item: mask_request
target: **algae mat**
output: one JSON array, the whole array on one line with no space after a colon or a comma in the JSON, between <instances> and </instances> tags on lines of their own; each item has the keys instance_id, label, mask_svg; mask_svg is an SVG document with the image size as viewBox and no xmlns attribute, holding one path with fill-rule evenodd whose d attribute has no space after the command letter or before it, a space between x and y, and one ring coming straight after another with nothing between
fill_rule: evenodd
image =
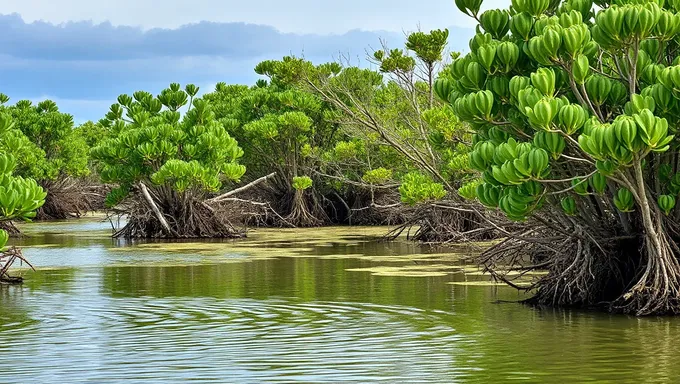
<instances>
[{"instance_id":1,"label":"algae mat","mask_svg":"<svg viewBox=\"0 0 680 384\"><path fill-rule=\"evenodd\" d=\"M111 238L112 226L104 214L96 214L76 220L21 224L21 230L28 236L18 242L31 256L49 258L51 254L62 248L73 248L77 254L84 253L78 249L86 248L85 262L91 265L104 264L110 266L148 265L153 266L173 266L251 262L279 258L356 259L367 264L360 268L347 268L348 272L367 273L377 276L428 277L442 277L454 274L469 273L474 280L488 280L488 276L482 276L477 267L467 264L466 260L475 255L488 244L471 244L446 247L420 244L409 241L403 235L389 242L383 238L392 228L384 226L346 226L315 228L260 228L248 230L246 238L231 240L219 239L141 240L125 241Z\"/></svg>"}]
</instances>

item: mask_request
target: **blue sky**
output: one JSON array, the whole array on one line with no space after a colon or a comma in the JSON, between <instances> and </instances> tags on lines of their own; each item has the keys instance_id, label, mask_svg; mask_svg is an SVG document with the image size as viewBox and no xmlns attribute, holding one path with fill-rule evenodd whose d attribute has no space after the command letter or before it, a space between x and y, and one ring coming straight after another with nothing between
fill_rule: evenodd
<instances>
[{"instance_id":1,"label":"blue sky","mask_svg":"<svg viewBox=\"0 0 680 384\"><path fill-rule=\"evenodd\" d=\"M301 0L278 1L272 0L249 1L209 0L115 0L3 0L0 4L0 91L9 95L14 102L20 99L42 100L48 97L58 102L61 110L73 114L78 121L101 118L118 94L143 89L156 93L171 82L194 83L209 92L216 82L252 84L257 78L252 68L261 60L279 58L287 54L302 55L315 62L333 61L342 52L358 62L366 57L366 51L378 46L381 38L396 48L402 44L404 32L419 29L448 28L452 30L451 49L464 49L472 33L471 24L455 7L453 0L429 0L415 4L409 0L347 0L340 2ZM505 6L501 0L487 0L487 6Z\"/></svg>"}]
</instances>

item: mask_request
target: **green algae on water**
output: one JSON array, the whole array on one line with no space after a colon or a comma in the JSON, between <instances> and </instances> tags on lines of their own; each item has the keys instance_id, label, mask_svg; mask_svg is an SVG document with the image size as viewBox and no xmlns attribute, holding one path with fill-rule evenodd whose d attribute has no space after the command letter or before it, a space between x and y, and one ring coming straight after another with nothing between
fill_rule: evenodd
<instances>
[{"instance_id":1,"label":"green algae on water","mask_svg":"<svg viewBox=\"0 0 680 384\"><path fill-rule=\"evenodd\" d=\"M434 264L432 265L417 265L395 266L379 266L363 268L354 268L346 269L346 271L355 272L369 272L375 276L394 276L417 277L434 277L447 276L453 271L460 271L461 267L450 265Z\"/></svg>"}]
</instances>

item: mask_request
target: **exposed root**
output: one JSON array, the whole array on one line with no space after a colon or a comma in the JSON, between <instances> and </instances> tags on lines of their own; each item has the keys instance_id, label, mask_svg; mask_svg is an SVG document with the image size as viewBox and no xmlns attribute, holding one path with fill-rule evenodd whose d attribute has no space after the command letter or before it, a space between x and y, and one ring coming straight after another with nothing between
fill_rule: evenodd
<instances>
[{"instance_id":1,"label":"exposed root","mask_svg":"<svg viewBox=\"0 0 680 384\"><path fill-rule=\"evenodd\" d=\"M84 189L88 206L88 211L103 211L107 209L105 202L106 201L106 197L113 187L114 186L109 185L105 185L93 183L86 183Z\"/></svg>"},{"instance_id":2,"label":"exposed root","mask_svg":"<svg viewBox=\"0 0 680 384\"><path fill-rule=\"evenodd\" d=\"M105 187L99 186L90 186L85 181L68 178L61 178L54 181L48 181L41 183L42 187L47 191L47 195L44 205L37 210L37 214L35 220L50 220L76 218L81 216L88 211L97 209L102 206L107 192Z\"/></svg>"},{"instance_id":3,"label":"exposed root","mask_svg":"<svg viewBox=\"0 0 680 384\"><path fill-rule=\"evenodd\" d=\"M637 275L635 284L617 300L616 305L625 312L631 312L642 315L654 313L661 314L680 314L680 264L678 260L680 250L675 242L669 238L660 221L656 225L655 237L645 235L640 253L647 256L643 261L644 269Z\"/></svg>"},{"instance_id":4,"label":"exposed root","mask_svg":"<svg viewBox=\"0 0 680 384\"><path fill-rule=\"evenodd\" d=\"M192 200L184 201L180 199L158 203L158 207L169 226L171 231L170 235L150 208L144 199L132 199L127 206L117 210L118 214L127 216L127 223L123 228L116 231L113 237L127 238L237 238L246 236L244 231L237 229L222 215L216 215L215 209L200 201Z\"/></svg>"},{"instance_id":5,"label":"exposed root","mask_svg":"<svg viewBox=\"0 0 680 384\"><path fill-rule=\"evenodd\" d=\"M528 302L539 305L574 307L600 307L611 311L640 315L680 313L680 265L676 256L680 253L676 244L665 235L659 236L659 242L650 240L650 235L641 230L634 235L626 235L610 229L587 227L576 225L559 230L535 223L512 233L503 241L491 247L481 254L479 261L493 277L516 288L536 293ZM528 285L517 282L526 283L526 275L535 271L548 271L547 275L535 278ZM662 235L666 231L657 231Z\"/></svg>"},{"instance_id":6,"label":"exposed root","mask_svg":"<svg viewBox=\"0 0 680 384\"><path fill-rule=\"evenodd\" d=\"M373 197L370 192L357 193L354 197L351 208L347 207L349 213L346 220L349 225L397 225L406 223L408 219L408 213L410 210L401 203L399 193L394 190L382 190L373 193Z\"/></svg>"},{"instance_id":7,"label":"exposed root","mask_svg":"<svg viewBox=\"0 0 680 384\"><path fill-rule=\"evenodd\" d=\"M206 200L207 204L218 207L220 216L226 217L245 225L263 227L306 227L323 225L332 222L317 199L316 193L313 189L308 193L304 191L289 192L282 196L277 192L281 188L272 188L269 184L277 182L276 173L272 173L255 180L243 186L213 198ZM250 192L247 199L235 197L235 195L242 195L246 191Z\"/></svg>"},{"instance_id":8,"label":"exposed root","mask_svg":"<svg viewBox=\"0 0 680 384\"><path fill-rule=\"evenodd\" d=\"M387 238L396 238L407 230L407 238L416 241L431 243L451 243L471 241L481 241L494 239L503 235L498 231L499 227L483 217L481 213L472 206L469 207L455 202L439 202L434 204L422 204L412 208L404 214L407 216L406 222L389 233Z\"/></svg>"},{"instance_id":9,"label":"exposed root","mask_svg":"<svg viewBox=\"0 0 680 384\"><path fill-rule=\"evenodd\" d=\"M10 237L20 237L22 236L21 232L15 225L12 221L0 221L0 230L4 230L8 233Z\"/></svg>"},{"instance_id":10,"label":"exposed root","mask_svg":"<svg viewBox=\"0 0 680 384\"><path fill-rule=\"evenodd\" d=\"M290 213L285 217L286 221L298 227L309 227L320 226L330 221L330 220L322 209L319 208L319 204L312 192L308 194L303 190L296 190L293 195L290 205Z\"/></svg>"},{"instance_id":11,"label":"exposed root","mask_svg":"<svg viewBox=\"0 0 680 384\"><path fill-rule=\"evenodd\" d=\"M245 226L258 227L272 227L270 226L295 228L296 226L289 222L274 209L269 202L236 198L233 197L220 200L219 204L212 205L216 208L216 214L222 216L229 217L232 222Z\"/></svg>"},{"instance_id":12,"label":"exposed root","mask_svg":"<svg viewBox=\"0 0 680 384\"><path fill-rule=\"evenodd\" d=\"M13 247L8 250L0 253L0 284L18 284L23 282L23 277L11 276L8 273L8 272L12 265L18 260L23 263L26 263L31 269L35 270L31 264L25 259L20 249Z\"/></svg>"},{"instance_id":13,"label":"exposed root","mask_svg":"<svg viewBox=\"0 0 680 384\"><path fill-rule=\"evenodd\" d=\"M601 248L623 250L635 244L635 239L613 238L606 244L596 242L583 228L576 227L568 232L556 232L537 225L532 225L513 233L506 239L483 252L480 257L481 264L497 279L521 290L536 290L534 297L528 301L541 305L562 306L592 306L609 303L619 297L631 272L630 267L633 262L629 257L636 253L626 254L618 252L603 252ZM536 279L528 286L520 285L516 282L523 279L527 273L546 270L548 274Z\"/></svg>"}]
</instances>

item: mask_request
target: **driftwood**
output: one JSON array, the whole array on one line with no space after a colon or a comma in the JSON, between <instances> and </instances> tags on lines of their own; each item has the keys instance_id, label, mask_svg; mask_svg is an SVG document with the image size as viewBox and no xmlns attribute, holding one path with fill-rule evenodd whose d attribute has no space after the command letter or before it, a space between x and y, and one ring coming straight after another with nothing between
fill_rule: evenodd
<instances>
[{"instance_id":1,"label":"driftwood","mask_svg":"<svg viewBox=\"0 0 680 384\"><path fill-rule=\"evenodd\" d=\"M23 277L14 277L9 275L8 271L15 261L18 260L27 264L31 269L35 270L33 266L23 257L21 250L15 247L11 247L8 251L0 252L0 284L17 284L23 282Z\"/></svg>"}]
</instances>

